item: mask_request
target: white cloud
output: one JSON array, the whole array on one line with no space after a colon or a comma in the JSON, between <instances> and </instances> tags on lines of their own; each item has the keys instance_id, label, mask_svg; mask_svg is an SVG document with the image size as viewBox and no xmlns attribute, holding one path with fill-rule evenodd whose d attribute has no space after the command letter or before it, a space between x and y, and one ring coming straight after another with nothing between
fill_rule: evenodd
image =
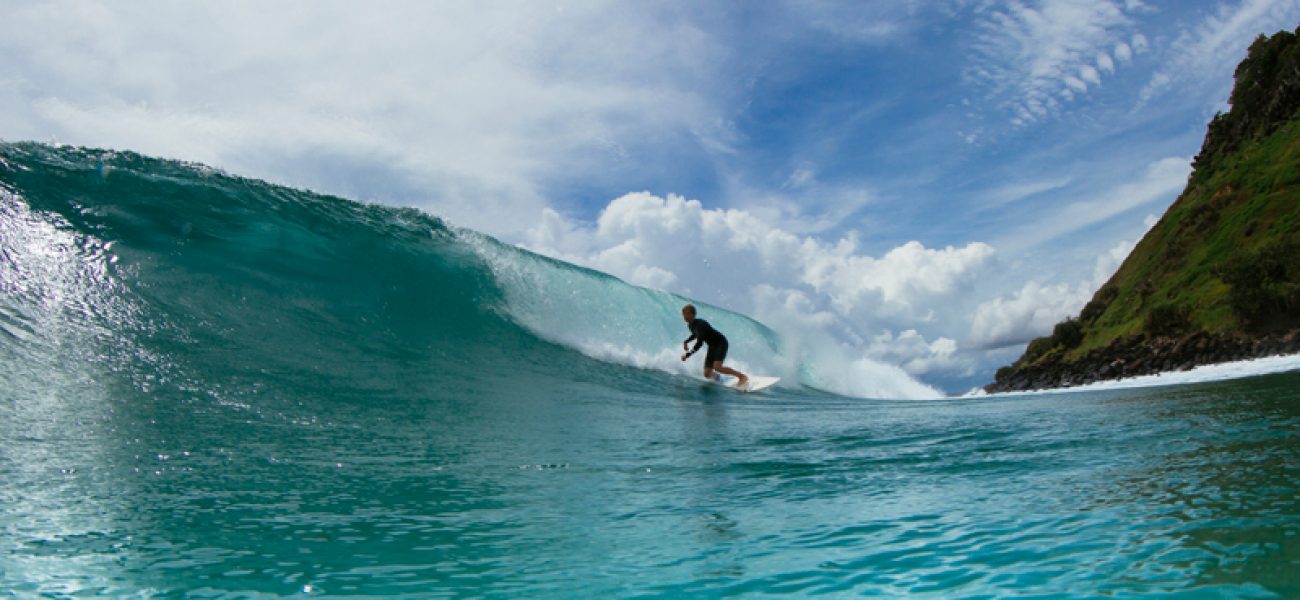
<instances>
[{"instance_id":1,"label":"white cloud","mask_svg":"<svg viewBox=\"0 0 1300 600\"><path fill-rule=\"evenodd\" d=\"M982 303L974 310L968 343L977 348L1000 348L1027 342L1034 338L1050 334L1056 324L1068 318L1076 317L1097 290L1110 279L1133 250L1136 243L1122 240L1096 257L1091 279L1079 281L1073 284L1063 283L1049 285L1034 281L1027 282L1020 290ZM1148 229L1154 222L1149 215L1143 222Z\"/></svg>"},{"instance_id":2,"label":"white cloud","mask_svg":"<svg viewBox=\"0 0 1300 600\"><path fill-rule=\"evenodd\" d=\"M1038 180L1030 180L1012 183L992 190L985 195L987 199L982 208L990 208L999 207L1048 192L1060 189L1072 183L1072 177L1065 176Z\"/></svg>"},{"instance_id":3,"label":"white cloud","mask_svg":"<svg viewBox=\"0 0 1300 600\"><path fill-rule=\"evenodd\" d=\"M1097 68L1106 73L1107 74L1113 74L1115 71L1115 64L1113 59L1107 54L1103 52L1097 56Z\"/></svg>"},{"instance_id":4,"label":"white cloud","mask_svg":"<svg viewBox=\"0 0 1300 600\"><path fill-rule=\"evenodd\" d=\"M1101 85L1101 79L1100 74L1097 69L1090 65L1084 65L1080 67L1080 78L1085 82L1094 86L1098 86Z\"/></svg>"},{"instance_id":5,"label":"white cloud","mask_svg":"<svg viewBox=\"0 0 1300 600\"><path fill-rule=\"evenodd\" d=\"M777 288L764 283L756 285L751 290L755 314L766 316L768 321L774 323L788 323L800 328L807 328L832 331L841 325L841 320L834 313L824 309L805 291L786 288ZM840 330L840 333L853 333L847 330ZM860 342L861 337L853 340Z\"/></svg>"},{"instance_id":6,"label":"white cloud","mask_svg":"<svg viewBox=\"0 0 1300 600\"><path fill-rule=\"evenodd\" d=\"M1146 37L1139 33L1134 35L1131 41L1131 46L1136 54L1140 54L1146 51L1149 45Z\"/></svg>"},{"instance_id":7,"label":"white cloud","mask_svg":"<svg viewBox=\"0 0 1300 600\"><path fill-rule=\"evenodd\" d=\"M792 325L817 329L864 354L881 331L916 329L919 335L937 336L914 356L890 355L917 372L955 365L951 348L941 334L925 332L943 330L962 320L951 307L964 302L980 275L992 265L994 248L978 242L961 247L929 248L914 240L874 258L860 252L858 239L851 234L831 243L797 235L742 210L707 209L698 201L671 195L665 198L643 192L625 195L610 202L593 224L576 223L551 211L527 236L526 245L533 250L610 273L636 284L663 288L753 315L785 332Z\"/></svg>"},{"instance_id":8,"label":"white cloud","mask_svg":"<svg viewBox=\"0 0 1300 600\"><path fill-rule=\"evenodd\" d=\"M1116 245L1097 257L1094 268L1091 288L1095 290L1105 283L1118 269L1134 248L1135 244L1126 240L1120 240Z\"/></svg>"},{"instance_id":9,"label":"white cloud","mask_svg":"<svg viewBox=\"0 0 1300 600\"><path fill-rule=\"evenodd\" d=\"M970 356L964 356L958 353L958 343L951 338L939 337L930 343L918 330L908 329L896 335L892 332L885 331L873 339L869 352L869 356L891 364L898 364L909 373L916 376L924 375L934 372L947 372L968 375L973 373L975 365Z\"/></svg>"},{"instance_id":10,"label":"white cloud","mask_svg":"<svg viewBox=\"0 0 1300 600\"><path fill-rule=\"evenodd\" d=\"M1050 333L1055 324L1079 312L1092 292L1085 286L1063 284L1045 285L1032 281L1013 294L996 298L977 307L972 320L970 335L971 342L975 347L995 348L1024 343L1034 338Z\"/></svg>"},{"instance_id":11,"label":"white cloud","mask_svg":"<svg viewBox=\"0 0 1300 600\"><path fill-rule=\"evenodd\" d=\"M1133 56L1132 48L1127 43L1121 42L1115 45L1114 52L1115 58L1122 63L1125 63L1131 60Z\"/></svg>"},{"instance_id":12,"label":"white cloud","mask_svg":"<svg viewBox=\"0 0 1300 600\"><path fill-rule=\"evenodd\" d=\"M535 250L603 270L646 286L653 282L638 278L637 267L653 266L680 279L683 291L708 299L717 299L712 290L746 290L756 281L778 282L782 287L814 291L842 316L859 311L923 320L930 302L961 290L992 257L992 247L976 242L961 248L930 249L915 241L900 245L878 259L857 253L857 237L849 235L831 244L785 231L743 210L705 209L699 201L673 196L662 198L644 192L624 195L608 204L592 227L580 226L552 213L528 234L527 245Z\"/></svg>"},{"instance_id":13,"label":"white cloud","mask_svg":"<svg viewBox=\"0 0 1300 600\"><path fill-rule=\"evenodd\" d=\"M1121 62L1126 62L1130 50L1123 40L1129 39L1134 25L1128 14L1144 9L1140 5L1110 1L1080 0L1042 0L1028 3L1015 2L987 14L977 24L979 32L974 48L975 64L967 69L967 77L989 88L990 96L998 107L1014 115L1013 124L1021 125L1041 121L1062 109L1056 97L1071 98L1101 84L1101 74L1113 72L1115 64L1108 59L1097 59L1113 48ZM1145 40L1140 33L1135 38Z\"/></svg>"}]
</instances>

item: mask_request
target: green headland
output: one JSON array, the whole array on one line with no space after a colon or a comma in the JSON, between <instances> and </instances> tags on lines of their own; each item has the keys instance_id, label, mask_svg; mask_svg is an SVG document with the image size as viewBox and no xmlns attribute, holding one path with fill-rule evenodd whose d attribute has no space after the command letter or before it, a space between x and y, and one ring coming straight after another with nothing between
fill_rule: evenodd
<instances>
[{"instance_id":1,"label":"green headland","mask_svg":"<svg viewBox=\"0 0 1300 600\"><path fill-rule=\"evenodd\" d=\"M1229 112L1213 117L1185 190L1078 315L1056 325L1051 335L1032 340L1019 360L999 370L989 392L1062 387L1266 355L1300 352L1300 29L1257 38L1235 72Z\"/></svg>"}]
</instances>

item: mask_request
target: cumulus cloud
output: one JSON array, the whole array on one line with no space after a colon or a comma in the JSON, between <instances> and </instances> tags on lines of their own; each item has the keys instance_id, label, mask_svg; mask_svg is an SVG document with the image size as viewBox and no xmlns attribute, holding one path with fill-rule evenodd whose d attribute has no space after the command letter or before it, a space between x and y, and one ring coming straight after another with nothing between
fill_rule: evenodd
<instances>
[{"instance_id":1,"label":"cumulus cloud","mask_svg":"<svg viewBox=\"0 0 1300 600\"><path fill-rule=\"evenodd\" d=\"M663 198L643 191L613 199L592 224L576 222L551 211L528 234L525 245L536 251L610 273L636 284L663 288L751 314L785 332L796 328L821 330L865 356L895 360L914 375L957 366L955 341L934 332L951 326L951 307L963 301L981 275L991 266L995 252L991 246L977 241L961 247L929 248L917 241L906 242L877 257L861 253L857 237L849 234L832 242L796 235L743 210L708 209L698 201L672 195ZM880 351L881 335L896 336L905 343L892 345L889 352ZM933 341L923 342L925 335L935 336Z\"/></svg>"},{"instance_id":2,"label":"cumulus cloud","mask_svg":"<svg viewBox=\"0 0 1300 600\"><path fill-rule=\"evenodd\" d=\"M680 291L707 300L747 306L753 303L735 295L736 290L750 290L758 281L806 292L840 316L867 320L887 317L907 321L925 321L932 317L936 304L967 288L995 254L991 246L976 242L963 247L929 248L912 240L876 258L860 253L856 236L850 234L831 243L792 234L743 210L706 209L700 202L672 195L665 198L643 192L624 195L609 203L591 227L575 223L551 211L527 236L526 245L538 251L611 273L638 284L653 286L676 281Z\"/></svg>"},{"instance_id":3,"label":"cumulus cloud","mask_svg":"<svg viewBox=\"0 0 1300 600\"><path fill-rule=\"evenodd\" d=\"M982 348L997 348L1023 343L1050 332L1055 324L1078 312L1086 302L1091 293L1086 287L1066 284L1045 285L1032 281L1013 294L996 298L979 306L973 316L970 334L971 343Z\"/></svg>"},{"instance_id":4,"label":"cumulus cloud","mask_svg":"<svg viewBox=\"0 0 1300 600\"><path fill-rule=\"evenodd\" d=\"M990 97L999 107L1011 114L1012 124L1023 125L1049 118L1062 108L1061 99L1069 100L1102 84L1102 74L1114 72L1115 64L1107 54L1113 49L1122 64L1132 55L1127 43L1134 35L1132 13L1144 10L1143 5L1116 1L1076 0L1041 0L1028 3L1013 3L985 14L976 22L979 32L973 45L974 62L967 70L966 77L989 88Z\"/></svg>"},{"instance_id":5,"label":"cumulus cloud","mask_svg":"<svg viewBox=\"0 0 1300 600\"><path fill-rule=\"evenodd\" d=\"M959 355L957 341L944 337L939 337L933 341L927 341L924 335L914 329L909 329L897 334L890 331L883 332L872 340L868 355L879 360L892 364L898 364L911 375L920 376L935 372L947 372L968 375L973 373L975 366L974 360L968 355Z\"/></svg>"},{"instance_id":6,"label":"cumulus cloud","mask_svg":"<svg viewBox=\"0 0 1300 600\"><path fill-rule=\"evenodd\" d=\"M1117 270L1131 252L1135 244L1123 239L1096 258L1091 278L1073 283L1044 284L1036 281L1029 281L1018 291L1000 296L981 304L975 309L971 322L969 342L975 348L1000 348L1028 342L1034 338L1049 334L1057 323L1077 315L1092 296Z\"/></svg>"}]
</instances>

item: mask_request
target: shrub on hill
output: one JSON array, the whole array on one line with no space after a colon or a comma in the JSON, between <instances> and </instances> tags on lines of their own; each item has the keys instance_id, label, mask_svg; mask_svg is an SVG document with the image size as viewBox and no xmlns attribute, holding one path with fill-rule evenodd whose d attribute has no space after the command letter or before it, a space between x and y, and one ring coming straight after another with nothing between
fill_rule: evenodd
<instances>
[{"instance_id":1,"label":"shrub on hill","mask_svg":"<svg viewBox=\"0 0 1300 600\"><path fill-rule=\"evenodd\" d=\"M1257 327L1266 324L1269 319L1279 315L1300 313L1300 240L1275 240L1256 251L1239 253L1226 262L1219 270L1218 275L1229 287L1228 297L1230 306L1235 315L1245 323Z\"/></svg>"},{"instance_id":2,"label":"shrub on hill","mask_svg":"<svg viewBox=\"0 0 1300 600\"><path fill-rule=\"evenodd\" d=\"M1021 361L1032 362L1056 350L1069 350L1079 346L1082 342L1084 337L1083 327L1078 319L1070 318L1059 323L1054 327L1052 335L1034 339L1028 345Z\"/></svg>"},{"instance_id":3,"label":"shrub on hill","mask_svg":"<svg viewBox=\"0 0 1300 600\"><path fill-rule=\"evenodd\" d=\"M1103 314L1110 304L1118 295L1118 289L1113 285L1108 284L1102 287L1084 307L1080 313L1079 321L1090 323L1094 322Z\"/></svg>"},{"instance_id":4,"label":"shrub on hill","mask_svg":"<svg viewBox=\"0 0 1300 600\"><path fill-rule=\"evenodd\" d=\"M1082 342L1084 335L1082 326L1077 319L1070 318L1057 324L1054 328L1052 337L1056 345L1064 349L1072 349L1076 347Z\"/></svg>"},{"instance_id":5,"label":"shrub on hill","mask_svg":"<svg viewBox=\"0 0 1300 600\"><path fill-rule=\"evenodd\" d=\"M1143 330L1148 334L1154 336L1166 336L1177 335L1185 332L1190 328L1189 311L1184 307L1172 304L1161 304L1152 308L1147 314L1143 322Z\"/></svg>"}]
</instances>

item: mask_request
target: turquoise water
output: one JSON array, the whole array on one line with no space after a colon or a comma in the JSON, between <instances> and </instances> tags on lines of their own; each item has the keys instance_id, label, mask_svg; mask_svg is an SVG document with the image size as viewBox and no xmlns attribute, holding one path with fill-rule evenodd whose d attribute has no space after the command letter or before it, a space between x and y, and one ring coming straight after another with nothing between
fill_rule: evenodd
<instances>
[{"instance_id":1,"label":"turquoise water","mask_svg":"<svg viewBox=\"0 0 1300 600\"><path fill-rule=\"evenodd\" d=\"M752 364L793 381L766 394L738 395L664 366L685 332L675 311L681 299L515 250L415 211L368 206L228 176L202 167L121 154L34 145L0 145L0 576L0 589L19 595L269 596L704 597L763 593L912 595L936 597L1078 596L1298 597L1300 588L1300 373L1160 388L921 401L850 398L818 390L816 371L762 324L709 307L711 319L750 350Z\"/></svg>"}]
</instances>

